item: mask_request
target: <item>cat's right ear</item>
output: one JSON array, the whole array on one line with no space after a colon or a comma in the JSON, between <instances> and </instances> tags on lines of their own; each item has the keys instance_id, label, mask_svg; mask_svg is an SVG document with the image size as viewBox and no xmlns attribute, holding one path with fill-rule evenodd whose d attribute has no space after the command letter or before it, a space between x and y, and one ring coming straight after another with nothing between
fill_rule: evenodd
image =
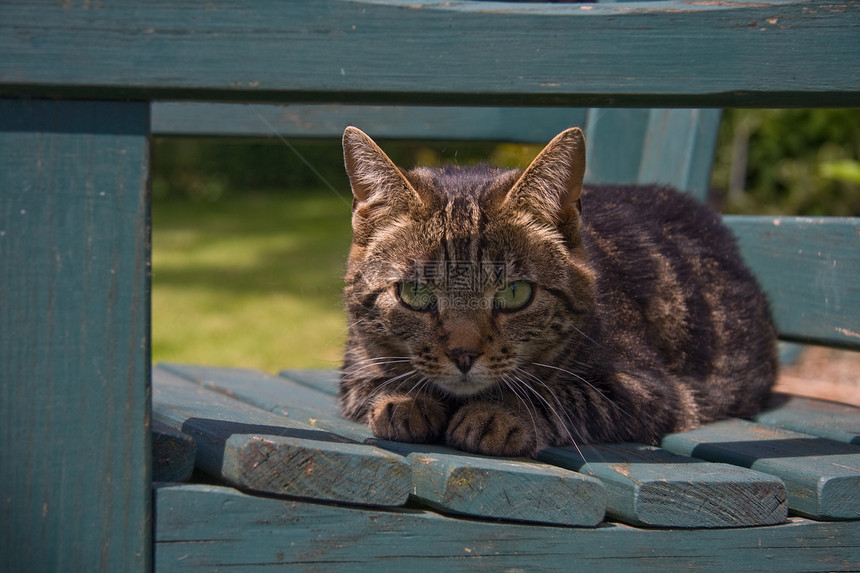
<instances>
[{"instance_id":1,"label":"cat's right ear","mask_svg":"<svg viewBox=\"0 0 860 573\"><path fill-rule=\"evenodd\" d=\"M399 206L405 206L419 199L418 195L401 171L371 138L357 128L350 126L345 129L343 136L343 147L345 167L351 185L353 196L353 213L366 218L382 207L387 213Z\"/></svg>"}]
</instances>

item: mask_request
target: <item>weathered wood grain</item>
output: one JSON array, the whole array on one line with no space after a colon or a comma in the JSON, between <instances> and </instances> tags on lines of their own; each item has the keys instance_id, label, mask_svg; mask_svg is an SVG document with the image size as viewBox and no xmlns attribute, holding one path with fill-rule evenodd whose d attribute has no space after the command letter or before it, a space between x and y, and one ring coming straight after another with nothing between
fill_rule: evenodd
<instances>
[{"instance_id":1,"label":"weathered wood grain","mask_svg":"<svg viewBox=\"0 0 860 573\"><path fill-rule=\"evenodd\" d=\"M656 448L637 444L613 444L609 445L558 448L549 448L539 453L537 459L597 477L607 489L607 515L632 524L661 527L707 528L770 525L783 522L787 516L786 493L783 483L777 478L742 468L721 464L703 463Z\"/></svg>"},{"instance_id":2,"label":"weathered wood grain","mask_svg":"<svg viewBox=\"0 0 860 573\"><path fill-rule=\"evenodd\" d=\"M797 514L820 519L860 519L860 448L844 443L745 421L734 419L709 424L693 431L666 436L662 442L663 447L674 452L716 462L727 463L749 468L778 477L783 480L787 488L789 509Z\"/></svg>"},{"instance_id":3,"label":"weathered wood grain","mask_svg":"<svg viewBox=\"0 0 860 573\"><path fill-rule=\"evenodd\" d=\"M147 571L150 563L150 434L148 424L149 315L148 106L143 103L34 101L0 100L0 485L0 571ZM6 22L6 5L0 7L0 21Z\"/></svg>"},{"instance_id":4,"label":"weathered wood grain","mask_svg":"<svg viewBox=\"0 0 860 573\"><path fill-rule=\"evenodd\" d=\"M188 481L193 472L196 455L196 445L193 438L158 421L153 421L152 426L152 447L153 465L152 478L154 482L183 482Z\"/></svg>"},{"instance_id":5,"label":"weathered wood grain","mask_svg":"<svg viewBox=\"0 0 860 573\"><path fill-rule=\"evenodd\" d=\"M188 485L156 488L155 496L158 521L155 555L156 568L160 573L221 570L270 571L275 568L322 571L397 571L410 570L479 571L522 570L532 571L613 570L670 571L789 571L812 570L847 571L860 569L860 522L819 523L793 518L787 525L709 530L660 530L613 526L590 529L493 523L486 521L447 518L428 512L358 509L254 497L225 488Z\"/></svg>"},{"instance_id":6,"label":"weathered wood grain","mask_svg":"<svg viewBox=\"0 0 860 573\"><path fill-rule=\"evenodd\" d=\"M315 428L362 440L373 446L404 456L412 471L410 492L413 496L443 512L465 514L478 517L579 526L595 526L604 516L605 498L602 485L595 480L574 473L526 460L509 460L472 456L446 447L382 441L374 438L368 427L339 417L334 396L290 380L251 370L192 366L169 364L158 367L271 412L279 413L307 423ZM330 389L337 375L331 371L293 371L298 376Z\"/></svg>"},{"instance_id":7,"label":"weathered wood grain","mask_svg":"<svg viewBox=\"0 0 860 573\"><path fill-rule=\"evenodd\" d=\"M844 404L785 394L775 394L772 401L773 405L755 417L755 421L765 425L770 425L860 446L860 408Z\"/></svg>"},{"instance_id":8,"label":"weathered wood grain","mask_svg":"<svg viewBox=\"0 0 860 573\"><path fill-rule=\"evenodd\" d=\"M339 371L335 370L293 369L279 371L279 376L286 378L334 397L338 396Z\"/></svg>"},{"instance_id":9,"label":"weathered wood grain","mask_svg":"<svg viewBox=\"0 0 860 573\"><path fill-rule=\"evenodd\" d=\"M860 348L860 290L857 286L860 275L860 218L821 218L726 216L725 220L736 236L743 257L753 270L771 302L771 306L781 337L795 341L855 348Z\"/></svg>"},{"instance_id":10,"label":"weathered wood grain","mask_svg":"<svg viewBox=\"0 0 860 573\"><path fill-rule=\"evenodd\" d=\"M374 436L368 426L338 417L335 397L281 377L272 376L257 370L249 369L222 368L168 363L159 365L159 369L166 371L264 410L281 415L316 428L335 433L355 441L361 442ZM324 378L331 374L336 377L336 372L324 370L307 370L307 378L317 376Z\"/></svg>"},{"instance_id":11,"label":"weathered wood grain","mask_svg":"<svg viewBox=\"0 0 860 573\"><path fill-rule=\"evenodd\" d=\"M595 4L561 3L364 1L324 0L285 3L278 0L220 0L202 6L198 1L154 0L142 6L117 0L59 4L51 0L5 1L0 19L0 94L105 98L292 101L437 104L673 107L782 106L854 106L860 95L860 47L857 42L860 5L856 0L835 3L779 2L644 2Z\"/></svg>"},{"instance_id":12,"label":"weathered wood grain","mask_svg":"<svg viewBox=\"0 0 860 573\"><path fill-rule=\"evenodd\" d=\"M153 373L153 415L155 419L192 436L197 444L197 467L240 488L266 493L370 505L402 505L410 492L410 469L401 458L379 449L359 444L330 432L323 431L282 416L275 415L182 379L157 368Z\"/></svg>"},{"instance_id":13,"label":"weathered wood grain","mask_svg":"<svg viewBox=\"0 0 860 573\"><path fill-rule=\"evenodd\" d=\"M340 139L346 126L353 125L366 131L376 139L513 142L545 144L566 126L584 126L587 110L582 108L531 108L428 106L382 106L333 104L327 105L299 104L281 105L173 102L153 102L152 107L152 133L163 136L283 137L288 138L325 138Z\"/></svg>"},{"instance_id":14,"label":"weathered wood grain","mask_svg":"<svg viewBox=\"0 0 860 573\"><path fill-rule=\"evenodd\" d=\"M372 438L365 442L405 456L412 469L413 494L426 504L442 512L512 521L587 527L596 526L602 521L606 507L606 493L603 486L598 480L564 469L526 459L500 458L474 455L439 445L401 443Z\"/></svg>"}]
</instances>

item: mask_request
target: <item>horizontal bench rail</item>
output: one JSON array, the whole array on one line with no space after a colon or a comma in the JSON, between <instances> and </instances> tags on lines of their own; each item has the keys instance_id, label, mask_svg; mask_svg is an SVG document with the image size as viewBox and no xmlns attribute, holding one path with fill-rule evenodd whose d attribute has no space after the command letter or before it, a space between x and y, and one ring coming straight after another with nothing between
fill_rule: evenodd
<instances>
[{"instance_id":1,"label":"horizontal bench rail","mask_svg":"<svg viewBox=\"0 0 860 573\"><path fill-rule=\"evenodd\" d=\"M205 8L195 1L153 0L143 7L118 0L103 0L97 4L31 0L3 3L0 9L0 96L263 101L502 105L697 107L768 106L853 106L860 100L860 0L844 0L835 3L768 0L756 2L628 2L599 4L430 1L418 4L405 0L283 2L279 0L237 0L206 3Z\"/></svg>"}]
</instances>

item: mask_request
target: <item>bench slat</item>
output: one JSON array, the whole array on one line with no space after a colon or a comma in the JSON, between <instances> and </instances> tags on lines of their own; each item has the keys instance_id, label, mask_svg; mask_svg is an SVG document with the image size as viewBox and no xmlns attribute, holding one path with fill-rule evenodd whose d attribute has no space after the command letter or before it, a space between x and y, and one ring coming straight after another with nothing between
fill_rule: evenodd
<instances>
[{"instance_id":1,"label":"bench slat","mask_svg":"<svg viewBox=\"0 0 860 573\"><path fill-rule=\"evenodd\" d=\"M598 477L608 490L607 514L617 519L639 525L662 527L708 528L771 525L785 521L787 514L785 485L777 478L728 464L706 463L649 446L631 443L544 449L538 456L540 460Z\"/></svg>"},{"instance_id":2,"label":"bench slat","mask_svg":"<svg viewBox=\"0 0 860 573\"><path fill-rule=\"evenodd\" d=\"M196 458L196 445L193 438L158 421L153 421L152 426L153 441L152 446L153 468L153 482L186 482L192 475Z\"/></svg>"},{"instance_id":3,"label":"bench slat","mask_svg":"<svg viewBox=\"0 0 860 573\"><path fill-rule=\"evenodd\" d=\"M283 105L170 102L152 102L152 131L154 135L197 137L204 136L269 138L279 136L287 138L325 138L340 139L346 126L353 125L367 131L376 139L469 141L514 142L546 144L565 126L584 126L588 110L581 108L512 108L508 107L380 106L335 104L325 105Z\"/></svg>"},{"instance_id":4,"label":"bench slat","mask_svg":"<svg viewBox=\"0 0 860 573\"><path fill-rule=\"evenodd\" d=\"M289 415L290 419L304 421L316 428L363 440L373 446L404 456L412 471L410 492L424 503L447 513L465 514L488 518L579 526L595 526L602 520L605 508L605 495L601 483L579 474L523 460L503 460L487 457L470 456L449 448L381 441L374 438L368 427L338 417L334 396L284 378L277 378L252 370L216 368L172 364L159 367L268 411ZM306 380L322 381L323 387L332 388L331 378L336 380L336 371L299 371Z\"/></svg>"},{"instance_id":5,"label":"bench slat","mask_svg":"<svg viewBox=\"0 0 860 573\"><path fill-rule=\"evenodd\" d=\"M473 572L477 570L626 570L633 569L670 571L697 570L779 571L860 569L860 522L815 522L794 518L788 524L765 527L692 530L656 530L614 525L590 529L494 523L490 521L447 518L431 512L362 509L249 496L228 488L200 485L163 486L155 489L155 504L158 517L155 542L156 569L159 573L224 570L265 571L292 566L317 571L439 570Z\"/></svg>"},{"instance_id":6,"label":"bench slat","mask_svg":"<svg viewBox=\"0 0 860 573\"><path fill-rule=\"evenodd\" d=\"M221 478L240 488L266 493L372 505L402 505L408 497L410 486L410 472L403 460L382 450L359 444L330 432L323 431L282 416L278 416L187 381L165 371L155 369L153 373L153 418L192 436L197 444L197 466L211 475Z\"/></svg>"},{"instance_id":7,"label":"bench slat","mask_svg":"<svg viewBox=\"0 0 860 573\"><path fill-rule=\"evenodd\" d=\"M4 4L0 27L0 93L17 95L145 99L188 99L232 101L333 101L428 104L693 107L765 106L776 107L852 106L860 96L860 49L856 40L860 2L850 0L808 8L807 2L710 2L694 4L678 1L597 4L446 2L316 0L284 3L279 0L235 0L218 4L218 9L200 10L198 3L152 0L142 7L117 0L102 0L95 14L87 3L58 4L52 0L28 0Z\"/></svg>"},{"instance_id":8,"label":"bench slat","mask_svg":"<svg viewBox=\"0 0 860 573\"><path fill-rule=\"evenodd\" d=\"M860 448L844 443L736 419L709 424L693 431L666 436L661 443L663 447L674 452L714 462L729 463L746 467L781 478L787 484L789 509L798 514L819 519L860 519Z\"/></svg>"},{"instance_id":9,"label":"bench slat","mask_svg":"<svg viewBox=\"0 0 860 573\"><path fill-rule=\"evenodd\" d=\"M754 272L771 302L771 307L781 338L795 341L860 349L860 289L856 288L860 280L860 218L825 218L726 216L724 220L736 236L743 257Z\"/></svg>"},{"instance_id":10,"label":"bench slat","mask_svg":"<svg viewBox=\"0 0 860 573\"><path fill-rule=\"evenodd\" d=\"M755 421L765 425L770 425L860 446L860 408L838 403L784 394L775 394L773 401L775 406L756 416Z\"/></svg>"}]
</instances>

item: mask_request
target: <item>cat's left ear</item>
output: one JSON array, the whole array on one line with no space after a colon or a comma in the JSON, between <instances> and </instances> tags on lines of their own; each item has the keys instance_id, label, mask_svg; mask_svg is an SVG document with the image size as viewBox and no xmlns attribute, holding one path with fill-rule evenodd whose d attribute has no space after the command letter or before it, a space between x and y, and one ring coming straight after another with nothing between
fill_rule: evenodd
<instances>
[{"instance_id":1,"label":"cat's left ear","mask_svg":"<svg viewBox=\"0 0 860 573\"><path fill-rule=\"evenodd\" d=\"M573 127L562 132L551 141L531 163L508 193L506 203L512 207L533 212L544 217L549 216L554 224L562 224L578 217L581 211L580 197L585 171L585 142L581 128Z\"/></svg>"}]
</instances>

